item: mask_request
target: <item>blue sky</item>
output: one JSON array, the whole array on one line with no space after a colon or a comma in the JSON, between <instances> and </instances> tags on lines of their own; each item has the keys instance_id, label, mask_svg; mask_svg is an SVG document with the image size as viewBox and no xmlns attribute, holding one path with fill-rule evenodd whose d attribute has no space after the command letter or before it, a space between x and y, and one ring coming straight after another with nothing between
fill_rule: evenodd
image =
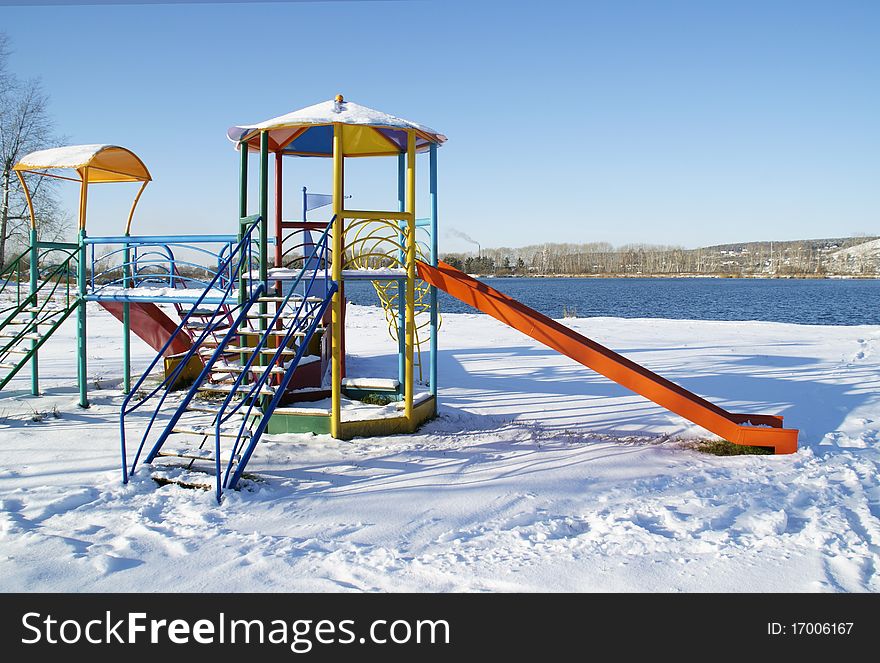
<instances>
[{"instance_id":1,"label":"blue sky","mask_svg":"<svg viewBox=\"0 0 880 663\"><path fill-rule=\"evenodd\" d=\"M228 126L260 121L343 93L348 99L432 126L450 138L440 152L441 227L462 229L486 246L516 246L547 241L675 244L690 247L724 242L880 233L880 2L702 1L502 2L456 1L31 7L0 7L0 28L13 39L12 69L20 75L42 77L58 130L72 143L106 142L128 146L143 157L155 179L144 195L134 232L227 232L234 228L237 211L237 156L224 134ZM396 184L392 160L361 160L348 170L347 190L359 208L393 204ZM299 215L299 190L329 191L330 167L327 160L286 161L286 218ZM90 235L121 232L131 191L106 186L90 196ZM440 250L468 249L463 242L443 232Z\"/></svg>"}]
</instances>

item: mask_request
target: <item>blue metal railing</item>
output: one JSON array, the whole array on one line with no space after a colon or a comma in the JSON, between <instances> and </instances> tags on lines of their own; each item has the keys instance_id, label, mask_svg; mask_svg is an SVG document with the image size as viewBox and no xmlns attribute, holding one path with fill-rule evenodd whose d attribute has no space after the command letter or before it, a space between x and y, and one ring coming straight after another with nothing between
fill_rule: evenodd
<instances>
[{"instance_id":1,"label":"blue metal railing","mask_svg":"<svg viewBox=\"0 0 880 663\"><path fill-rule=\"evenodd\" d=\"M214 456L216 479L216 496L219 502L224 488L235 487L268 423L270 417L286 391L295 371L323 317L337 285L329 279L329 225L315 245L312 256L322 268L301 270L283 300L279 303L256 344L247 348L249 356L246 362L240 365L238 374L214 417ZM240 317L222 340L146 457L144 462L149 463L155 458L202 385L214 369L221 373L223 366L216 367L217 360L224 355L231 340L239 336ZM225 473L222 466L221 429L235 414L243 417L230 448ZM276 344L276 351L263 363L261 359L270 337L281 321L285 315L286 331ZM293 359L285 365L282 360L298 334L303 334ZM271 386L273 371L280 364L284 371L279 384ZM321 296L315 296L314 291L320 272L325 290ZM242 313L243 318L263 293L258 290ZM274 388L273 398L266 404L263 395L267 386ZM249 430L257 407L261 418L255 430ZM290 302L294 302L293 318L288 318ZM259 376L252 380L248 377L255 373ZM236 465L235 460L241 451L241 458ZM304 288L302 293L297 291L302 284ZM230 476L233 466L236 471Z\"/></svg>"},{"instance_id":2,"label":"blue metal railing","mask_svg":"<svg viewBox=\"0 0 880 663\"><path fill-rule=\"evenodd\" d=\"M167 288L203 290L209 282L215 282L219 289L224 289L229 281L235 278L227 258L239 241L237 235L116 235L104 237L86 237L84 241L88 252L89 274L87 300L92 301L178 301L191 304L195 297L164 293L133 295L123 292L129 288ZM99 247L118 246L99 256ZM248 269L255 269L259 262L251 260ZM208 246L220 244L219 248L213 249ZM209 297L207 301L214 303L215 298ZM180 254L189 254L186 260ZM274 243L274 238L269 238L269 243ZM219 282L213 278L219 274ZM251 243L259 240L252 238ZM227 266L224 272L222 265Z\"/></svg>"},{"instance_id":3,"label":"blue metal railing","mask_svg":"<svg viewBox=\"0 0 880 663\"><path fill-rule=\"evenodd\" d=\"M247 395L226 414L226 409L232 401L233 392L227 395L215 424L215 448L219 451L220 427L247 402L248 406L229 456L230 461L223 479L222 488L236 486L260 438L268 425L270 417L284 395L296 369L321 321L339 284L329 280L329 233L332 221L314 246L314 250L292 285L283 302L277 307L275 315L266 328L273 329L292 298L299 296L299 304L283 338L276 343L277 348L265 366L259 366L259 379L251 386ZM280 363L284 370L283 376L271 400L264 408L256 429L250 432L250 438L230 481L229 473L233 465L233 461L242 445L245 430L258 399L253 396L271 379L272 369ZM282 359L297 333L304 333L292 362L284 366ZM250 367L268 340L268 334L264 334L246 366ZM317 274L323 270L323 296L314 295ZM306 274L311 274L301 294L296 293ZM323 269L307 267L314 261L314 265L323 265ZM243 372L235 383L240 384ZM318 302L309 301L313 296Z\"/></svg>"},{"instance_id":4,"label":"blue metal railing","mask_svg":"<svg viewBox=\"0 0 880 663\"><path fill-rule=\"evenodd\" d=\"M234 278L228 258L234 248L240 243L236 235L182 235L178 236L124 236L88 237L84 241L89 252L90 273L88 298L92 300L111 299L130 299L121 289L133 287L162 288L191 288L203 290L210 282L223 291ZM195 255L190 259L184 259L174 254L178 250ZM119 246L99 256L98 247ZM206 263L194 261L197 257L208 258ZM218 244L222 245L215 250L207 247ZM162 299L173 299L172 295L166 295ZM145 293L140 298L151 296Z\"/></svg>"}]
</instances>

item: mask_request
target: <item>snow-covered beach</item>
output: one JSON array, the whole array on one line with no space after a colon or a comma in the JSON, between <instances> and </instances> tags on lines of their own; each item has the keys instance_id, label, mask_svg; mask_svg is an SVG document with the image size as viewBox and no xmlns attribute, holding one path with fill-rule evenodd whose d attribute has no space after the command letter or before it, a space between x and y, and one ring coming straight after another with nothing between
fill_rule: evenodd
<instances>
[{"instance_id":1,"label":"snow-covered beach","mask_svg":"<svg viewBox=\"0 0 880 663\"><path fill-rule=\"evenodd\" d=\"M876 479L880 457L880 327L604 318L568 319L564 323L730 410L784 414L787 425L801 429L800 452L791 456L714 457L688 447L707 433L487 317L474 314L445 314L439 354L440 416L413 435L340 441L313 435L272 436L262 442L248 469L261 478L217 504L210 492L156 485L142 469L127 487L120 483L118 439L122 327L104 310L89 308L90 410L76 407L75 323L70 319L39 354L44 397L29 397L27 370L0 394L0 591L225 591L232 583L249 591L811 591L875 592L880 590L880 488ZM348 318L350 375L393 376L397 357L380 309L352 306ZM134 366L144 368L152 357L149 347L134 339Z\"/></svg>"}]
</instances>

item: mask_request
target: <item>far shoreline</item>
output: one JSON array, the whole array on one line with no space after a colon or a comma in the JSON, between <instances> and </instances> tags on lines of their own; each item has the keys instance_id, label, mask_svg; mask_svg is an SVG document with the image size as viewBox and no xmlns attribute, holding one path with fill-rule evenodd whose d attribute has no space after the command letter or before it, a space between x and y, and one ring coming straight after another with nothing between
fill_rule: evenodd
<instances>
[{"instance_id":1,"label":"far shoreline","mask_svg":"<svg viewBox=\"0 0 880 663\"><path fill-rule=\"evenodd\" d=\"M504 279L513 278L536 279L559 278L606 279L729 279L756 280L875 280L880 279L880 274L862 275L852 275L830 274L819 275L815 274L787 274L783 275L763 274L697 274L693 273L685 274L632 274L628 273L614 274L491 274L469 273L470 276L477 278L489 278Z\"/></svg>"}]
</instances>

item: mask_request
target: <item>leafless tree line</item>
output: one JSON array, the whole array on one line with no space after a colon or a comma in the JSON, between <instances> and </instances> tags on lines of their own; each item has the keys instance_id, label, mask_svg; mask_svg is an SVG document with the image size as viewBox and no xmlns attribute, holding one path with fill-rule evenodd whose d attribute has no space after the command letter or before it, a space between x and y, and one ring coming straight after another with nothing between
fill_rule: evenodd
<instances>
[{"instance_id":1,"label":"leafless tree line","mask_svg":"<svg viewBox=\"0 0 880 663\"><path fill-rule=\"evenodd\" d=\"M5 34L0 33L0 268L12 259L11 253L19 251L29 245L30 217L26 200L13 167L24 156L33 151L57 145L48 111L48 98L37 79L21 80L8 70L9 41ZM57 180L27 173L25 178L32 197L38 240L53 241L60 239L67 227L69 220L61 211L56 193Z\"/></svg>"},{"instance_id":2,"label":"leafless tree line","mask_svg":"<svg viewBox=\"0 0 880 663\"><path fill-rule=\"evenodd\" d=\"M648 275L803 276L834 274L880 275L880 246L875 250L844 252L848 248L876 240L870 236L846 238L776 242L755 242L688 249L676 246L633 244L616 247L604 242L578 244L568 243L547 243L517 248L485 248L479 257L466 253L448 253L442 258L454 266L473 273L493 273L499 275L586 275L629 276Z\"/></svg>"}]
</instances>

